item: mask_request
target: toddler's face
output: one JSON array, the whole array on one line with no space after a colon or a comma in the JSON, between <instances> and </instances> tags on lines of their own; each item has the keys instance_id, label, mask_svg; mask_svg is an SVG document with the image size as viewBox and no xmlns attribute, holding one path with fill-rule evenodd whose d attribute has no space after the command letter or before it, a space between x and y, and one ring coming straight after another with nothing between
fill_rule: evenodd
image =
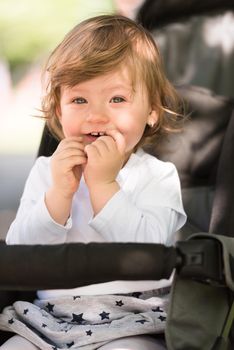
<instances>
[{"instance_id":1,"label":"toddler's face","mask_svg":"<svg viewBox=\"0 0 234 350\"><path fill-rule=\"evenodd\" d=\"M88 144L92 142L101 135L105 135L110 130L116 130L124 136L126 144L126 153L131 153L133 149L140 140L143 134L145 127L148 122L152 123L157 121L157 114L149 103L146 89L139 83L137 83L133 92L131 80L127 70L123 68L111 73L100 76L81 83L71 88L66 87L62 87L61 91L61 95L59 116L65 137L74 136L83 136L84 144Z\"/></svg>"}]
</instances>

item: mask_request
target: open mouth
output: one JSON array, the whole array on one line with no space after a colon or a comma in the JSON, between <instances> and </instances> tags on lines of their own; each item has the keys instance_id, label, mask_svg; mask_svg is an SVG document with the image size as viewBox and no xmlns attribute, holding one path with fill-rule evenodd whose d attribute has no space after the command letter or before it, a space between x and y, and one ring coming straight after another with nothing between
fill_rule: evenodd
<instances>
[{"instance_id":1,"label":"open mouth","mask_svg":"<svg viewBox=\"0 0 234 350\"><path fill-rule=\"evenodd\" d=\"M87 135L89 135L94 137L98 137L106 135L105 132L92 132Z\"/></svg>"},{"instance_id":2,"label":"open mouth","mask_svg":"<svg viewBox=\"0 0 234 350\"><path fill-rule=\"evenodd\" d=\"M98 138L102 136L105 136L106 134L106 133L101 131L99 132L93 132L86 134L86 137L85 138L87 143L91 143L95 141Z\"/></svg>"}]
</instances>

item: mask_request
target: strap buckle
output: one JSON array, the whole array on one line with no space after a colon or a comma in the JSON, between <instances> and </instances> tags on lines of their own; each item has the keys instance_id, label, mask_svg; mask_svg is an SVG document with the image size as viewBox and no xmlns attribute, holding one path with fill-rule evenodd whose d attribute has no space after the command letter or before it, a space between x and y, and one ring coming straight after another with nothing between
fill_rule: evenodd
<instances>
[{"instance_id":1,"label":"strap buckle","mask_svg":"<svg viewBox=\"0 0 234 350\"><path fill-rule=\"evenodd\" d=\"M176 243L177 257L176 269L179 276L185 278L193 279L204 282L208 283L213 284L225 285L225 281L223 273L223 269L222 252L221 244L217 241L213 239L193 239L185 241L179 241Z\"/></svg>"}]
</instances>

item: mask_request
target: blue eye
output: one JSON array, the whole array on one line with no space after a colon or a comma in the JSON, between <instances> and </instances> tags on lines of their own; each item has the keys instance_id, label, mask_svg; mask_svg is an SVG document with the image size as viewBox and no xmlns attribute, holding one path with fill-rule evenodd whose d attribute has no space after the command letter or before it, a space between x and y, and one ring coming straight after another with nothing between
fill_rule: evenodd
<instances>
[{"instance_id":1,"label":"blue eye","mask_svg":"<svg viewBox=\"0 0 234 350\"><path fill-rule=\"evenodd\" d=\"M72 101L77 104L82 104L87 103L86 99L82 98L83 97L80 97L76 98Z\"/></svg>"},{"instance_id":2,"label":"blue eye","mask_svg":"<svg viewBox=\"0 0 234 350\"><path fill-rule=\"evenodd\" d=\"M111 102L116 103L120 103L125 101L125 99L121 97L117 96L115 98L114 96L111 100Z\"/></svg>"}]
</instances>

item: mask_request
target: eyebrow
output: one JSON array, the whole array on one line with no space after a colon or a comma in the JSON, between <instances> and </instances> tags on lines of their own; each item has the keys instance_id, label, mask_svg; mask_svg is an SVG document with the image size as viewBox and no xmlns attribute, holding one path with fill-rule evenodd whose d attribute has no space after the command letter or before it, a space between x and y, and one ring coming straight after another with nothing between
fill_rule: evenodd
<instances>
[{"instance_id":1,"label":"eyebrow","mask_svg":"<svg viewBox=\"0 0 234 350\"><path fill-rule=\"evenodd\" d=\"M132 90L131 87L129 87L125 85L121 84L116 84L118 85L111 86L105 89L103 89L103 91L108 90L108 91L113 90L121 89L128 90L128 91Z\"/></svg>"},{"instance_id":2,"label":"eyebrow","mask_svg":"<svg viewBox=\"0 0 234 350\"><path fill-rule=\"evenodd\" d=\"M112 91L120 89L126 90L128 92L132 92L133 89L129 86L127 86L123 84L119 84L115 85L104 88L100 90L104 92L107 91ZM82 91L81 92L88 90L86 89L81 88L76 86L75 86L70 89L70 90L74 92L78 91Z\"/></svg>"}]
</instances>

